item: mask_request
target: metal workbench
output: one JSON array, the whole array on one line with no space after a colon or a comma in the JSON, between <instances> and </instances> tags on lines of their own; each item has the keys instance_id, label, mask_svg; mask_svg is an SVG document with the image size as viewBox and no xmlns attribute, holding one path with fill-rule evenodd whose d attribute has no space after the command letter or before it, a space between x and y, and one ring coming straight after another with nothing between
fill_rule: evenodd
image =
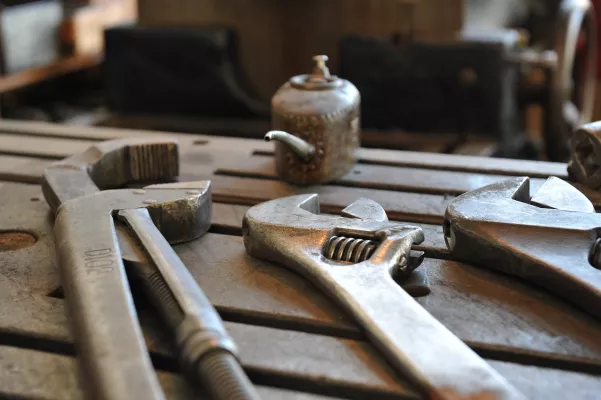
<instances>
[{"instance_id":1,"label":"metal workbench","mask_svg":"<svg viewBox=\"0 0 601 400\"><path fill-rule=\"evenodd\" d=\"M445 208L455 195L510 176L530 175L535 182L551 175L568 178L565 164L479 158L463 156L368 149L361 149L361 162L337 184L300 188L278 182L272 163L272 145L261 141L196 135L166 134L177 137L181 145L181 180L210 179L213 183L213 224L210 232L198 240L174 247L226 322L227 328L238 343L243 364L264 399L387 398L419 398L414 388L390 369L350 319L324 295L303 278L284 268L247 257L241 238L241 219L249 205L273 198L312 191L321 195L322 212L336 213L359 197L369 197L383 204L391 219L422 225L427 240L418 248L427 253L421 269L427 270L431 293L416 300L531 399L598 399L601 392L601 322L553 295L515 278L453 261L448 254L440 226ZM53 161L82 151L96 141L122 137L160 135L154 132L0 121L0 397L31 399L81 399L73 348L64 313L64 304L55 257L51 214L39 187L42 170ZM152 357L167 395L174 400L193 397L189 387L177 372L177 367L158 323L149 306L140 300L138 306ZM601 193L584 191L596 206L601 208Z\"/></svg>"}]
</instances>

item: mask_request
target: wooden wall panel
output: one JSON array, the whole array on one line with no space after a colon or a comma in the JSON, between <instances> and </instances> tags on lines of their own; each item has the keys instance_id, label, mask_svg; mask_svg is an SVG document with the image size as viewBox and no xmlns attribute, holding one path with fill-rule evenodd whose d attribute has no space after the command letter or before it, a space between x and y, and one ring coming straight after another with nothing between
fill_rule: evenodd
<instances>
[{"instance_id":1,"label":"wooden wall panel","mask_svg":"<svg viewBox=\"0 0 601 400\"><path fill-rule=\"evenodd\" d=\"M447 38L462 27L463 0L238 0L139 0L139 21L148 25L193 25L222 24L236 27L239 31L241 44L241 57L245 70L262 96L270 98L277 88L293 75L310 71L312 64L311 57L316 54L327 54L331 58L330 65L333 72L337 72L337 43L340 38L351 33L375 36L385 36L407 30L407 22L413 19L416 38Z\"/></svg>"}]
</instances>

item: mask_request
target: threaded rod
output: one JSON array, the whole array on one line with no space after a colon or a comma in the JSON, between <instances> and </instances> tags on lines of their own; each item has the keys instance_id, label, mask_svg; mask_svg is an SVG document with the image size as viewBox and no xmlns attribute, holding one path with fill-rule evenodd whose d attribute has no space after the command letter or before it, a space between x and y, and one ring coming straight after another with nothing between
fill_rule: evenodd
<instances>
[{"instance_id":1,"label":"threaded rod","mask_svg":"<svg viewBox=\"0 0 601 400\"><path fill-rule=\"evenodd\" d=\"M212 399L217 400L258 400L259 397L250 381L238 362L232 354L226 351L221 350L217 350L207 353L198 363L198 371L203 386Z\"/></svg>"}]
</instances>

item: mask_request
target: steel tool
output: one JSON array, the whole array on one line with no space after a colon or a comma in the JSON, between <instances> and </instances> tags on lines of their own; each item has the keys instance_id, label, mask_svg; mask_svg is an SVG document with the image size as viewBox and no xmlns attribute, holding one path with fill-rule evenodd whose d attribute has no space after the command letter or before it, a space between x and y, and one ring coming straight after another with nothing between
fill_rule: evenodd
<instances>
[{"instance_id":1,"label":"steel tool","mask_svg":"<svg viewBox=\"0 0 601 400\"><path fill-rule=\"evenodd\" d=\"M583 125L574 132L571 139L571 147L570 160L568 164L568 171L571 179L581 183L588 187L597 190L601 190L601 121L595 122Z\"/></svg>"},{"instance_id":2,"label":"steel tool","mask_svg":"<svg viewBox=\"0 0 601 400\"><path fill-rule=\"evenodd\" d=\"M411 245L425 240L421 228L389 222L386 213L378 203L367 199L360 199L343 210L341 216L319 215L319 198L317 194L295 196L269 201L250 208L243 219L243 234L246 250L251 256L283 265L305 276L331 296L350 313L362 327L368 336L398 370L413 381L429 399L523 399L521 395L499 374L425 310L393 280L396 274L408 274L422 262L423 254L411 253Z\"/></svg>"},{"instance_id":3,"label":"steel tool","mask_svg":"<svg viewBox=\"0 0 601 400\"><path fill-rule=\"evenodd\" d=\"M185 371L201 381L205 390L215 398L257 398L235 357L236 348L213 307L169 244L194 239L205 233L210 225L211 207L210 181L153 185L140 189L98 190L120 187L127 183L172 180L178 175L178 158L177 143L170 140L117 140L97 144L83 153L52 165L44 172L43 193L56 214L55 235L62 282L79 358L82 364L84 386L90 397L102 399L160 399L164 397L152 366L139 325L122 258L129 260L128 269L142 284L146 293L172 332Z\"/></svg>"},{"instance_id":4,"label":"steel tool","mask_svg":"<svg viewBox=\"0 0 601 400\"><path fill-rule=\"evenodd\" d=\"M594 207L582 194L569 184L557 178L550 178L534 196L530 197L530 180L526 177L520 177L493 184L464 194L455 199L448 207L445 214L444 233L447 246L455 258L517 276L549 290L581 307L597 317L601 317L601 248L599 237L601 230L601 215L594 212Z\"/></svg>"}]
</instances>

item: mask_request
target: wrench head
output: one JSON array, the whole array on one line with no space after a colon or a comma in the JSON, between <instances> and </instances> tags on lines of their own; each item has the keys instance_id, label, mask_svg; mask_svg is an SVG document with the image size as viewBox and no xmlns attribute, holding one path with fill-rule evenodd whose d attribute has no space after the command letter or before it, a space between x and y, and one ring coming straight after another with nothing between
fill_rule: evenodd
<instances>
[{"instance_id":1,"label":"wrench head","mask_svg":"<svg viewBox=\"0 0 601 400\"><path fill-rule=\"evenodd\" d=\"M102 142L92 146L84 152L55 163L45 170L42 185L44 196L51 207L55 212L60 203L101 190L118 188L130 183L147 182L168 182L174 180L179 172L179 159L177 142L172 139L134 139L130 138Z\"/></svg>"},{"instance_id":2,"label":"wrench head","mask_svg":"<svg viewBox=\"0 0 601 400\"><path fill-rule=\"evenodd\" d=\"M118 211L126 209L147 208L149 213L158 229L170 243L179 243L195 239L203 235L210 228L212 204L210 181L191 182L153 185L140 189L123 189L107 190L76 198L62 204L57 211L57 221L67 219L84 223L115 215Z\"/></svg>"},{"instance_id":3,"label":"wrench head","mask_svg":"<svg viewBox=\"0 0 601 400\"><path fill-rule=\"evenodd\" d=\"M601 188L601 122L593 122L582 126L575 131L571 139L571 157L568 164L568 173L572 179L585 185L593 189L597 189Z\"/></svg>"},{"instance_id":4,"label":"wrench head","mask_svg":"<svg viewBox=\"0 0 601 400\"><path fill-rule=\"evenodd\" d=\"M446 244L455 259L517 276L549 290L589 310L598 310L601 303L601 273L591 262L589 257L601 230L601 214L578 211L569 211L538 206L531 201L529 179L523 177L510 179L484 187L457 197L447 208L443 228ZM570 188L567 193L560 190L560 196L569 196Z\"/></svg>"},{"instance_id":5,"label":"wrench head","mask_svg":"<svg viewBox=\"0 0 601 400\"><path fill-rule=\"evenodd\" d=\"M420 243L424 240L423 231L418 227L404 225L388 221L385 213L379 204L367 199L359 199L344 210L342 216L319 214L319 196L315 194L305 194L268 201L250 208L243 219L243 235L245 247L249 255L256 258L281 264L310 275L318 274L316 269L351 263L364 263L377 264L379 268L394 274L397 269L411 265L414 269L418 264L409 262L411 245ZM311 270L307 271L308 265L312 265Z\"/></svg>"}]
</instances>

